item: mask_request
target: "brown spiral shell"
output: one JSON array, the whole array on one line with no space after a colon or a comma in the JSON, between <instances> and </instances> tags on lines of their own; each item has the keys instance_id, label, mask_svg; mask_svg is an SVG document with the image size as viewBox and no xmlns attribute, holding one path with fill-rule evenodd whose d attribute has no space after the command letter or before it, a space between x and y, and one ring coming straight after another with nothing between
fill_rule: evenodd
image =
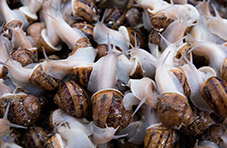
<instances>
[{"instance_id":1,"label":"brown spiral shell","mask_svg":"<svg viewBox=\"0 0 227 148\"><path fill-rule=\"evenodd\" d=\"M209 78L202 84L200 91L203 98L209 106L216 114L221 116L223 117L227 117L227 111L226 113L227 105L227 83L222 79L214 76Z\"/></svg>"},{"instance_id":2,"label":"brown spiral shell","mask_svg":"<svg viewBox=\"0 0 227 148\"><path fill-rule=\"evenodd\" d=\"M66 113L72 116L79 118L88 117L90 114L90 100L85 90L76 83L73 81L66 81L68 82L64 82L59 88L59 89L54 98L55 103L59 106L59 108L63 110Z\"/></svg>"},{"instance_id":3,"label":"brown spiral shell","mask_svg":"<svg viewBox=\"0 0 227 148\"><path fill-rule=\"evenodd\" d=\"M11 58L16 61L17 61L22 64L23 67L29 64L37 62L38 60L37 54L27 49L21 48L19 48L11 52Z\"/></svg>"},{"instance_id":4,"label":"brown spiral shell","mask_svg":"<svg viewBox=\"0 0 227 148\"><path fill-rule=\"evenodd\" d=\"M87 21L88 23L92 23L92 22L96 21L96 6L94 0L72 0L72 6L73 12L73 16L77 17L77 16L81 17Z\"/></svg>"},{"instance_id":5,"label":"brown spiral shell","mask_svg":"<svg viewBox=\"0 0 227 148\"><path fill-rule=\"evenodd\" d=\"M69 55L69 56L73 54L77 51L77 49L81 48L90 47L92 46L88 38L84 37L81 38L77 41L73 50Z\"/></svg>"},{"instance_id":6,"label":"brown spiral shell","mask_svg":"<svg viewBox=\"0 0 227 148\"><path fill-rule=\"evenodd\" d=\"M131 118L132 112L131 110L129 111L124 108L123 103L123 97L122 93L114 89L105 89L97 92L93 95L91 99L92 103L92 114L93 120L95 125L101 128L105 128L105 124L107 124L108 127L112 127L117 128L119 125L119 129L125 128L131 121L132 123L132 116Z\"/></svg>"},{"instance_id":7,"label":"brown spiral shell","mask_svg":"<svg viewBox=\"0 0 227 148\"><path fill-rule=\"evenodd\" d=\"M42 88L50 91L53 90L58 87L58 86L60 82L61 81L57 79L52 77L51 76L46 74L43 70L42 66L41 65L37 65L37 66L33 71L30 76L29 81L34 85L40 88Z\"/></svg>"},{"instance_id":8,"label":"brown spiral shell","mask_svg":"<svg viewBox=\"0 0 227 148\"><path fill-rule=\"evenodd\" d=\"M189 104L187 100L183 95L176 93L164 93L158 98L157 109L157 114L161 121L162 121L163 125L170 128L174 128L178 129L183 125L188 126L192 121L192 111Z\"/></svg>"},{"instance_id":9,"label":"brown spiral shell","mask_svg":"<svg viewBox=\"0 0 227 148\"><path fill-rule=\"evenodd\" d=\"M44 145L47 141L49 137L48 136L48 131L47 131L44 129L40 127L34 126L36 127L31 127L27 130L26 131L24 134L23 140L26 148L43 148Z\"/></svg>"},{"instance_id":10,"label":"brown spiral shell","mask_svg":"<svg viewBox=\"0 0 227 148\"><path fill-rule=\"evenodd\" d=\"M92 66L77 66L79 67L74 67L73 70L74 75L74 79L76 82L77 83L84 88L85 88L87 87L91 72L92 72Z\"/></svg>"},{"instance_id":11,"label":"brown spiral shell","mask_svg":"<svg viewBox=\"0 0 227 148\"><path fill-rule=\"evenodd\" d=\"M193 122L186 127L187 126L182 126L181 131L185 134L190 135L194 135L194 136L202 134L207 128L213 124L213 122L211 118L209 113L205 111L200 111L195 107L193 107Z\"/></svg>"},{"instance_id":12,"label":"brown spiral shell","mask_svg":"<svg viewBox=\"0 0 227 148\"><path fill-rule=\"evenodd\" d=\"M161 124L154 124L156 125L152 125L146 129L146 132L144 142L144 148L174 148L176 144L177 140L177 135L175 131L176 130L166 128L166 127Z\"/></svg>"},{"instance_id":13,"label":"brown spiral shell","mask_svg":"<svg viewBox=\"0 0 227 148\"><path fill-rule=\"evenodd\" d=\"M81 22L77 23L75 23L71 26L80 30L91 40L93 40L93 30L94 26L90 24Z\"/></svg>"},{"instance_id":14,"label":"brown spiral shell","mask_svg":"<svg viewBox=\"0 0 227 148\"><path fill-rule=\"evenodd\" d=\"M0 102L0 111L2 115L4 115L6 106L7 106L8 102L10 102L10 106L8 114L8 119L13 123L14 123L25 126L29 126L35 123L38 119L40 115L41 107L38 98L32 95L22 94L17 94L15 95L10 95L1 97Z\"/></svg>"},{"instance_id":15,"label":"brown spiral shell","mask_svg":"<svg viewBox=\"0 0 227 148\"><path fill-rule=\"evenodd\" d=\"M191 91L189 85L187 81L187 79L185 75L183 70L179 68L175 68L177 69L171 69L171 73L172 71L173 73L179 81L181 83L184 93L185 96L189 97L191 93Z\"/></svg>"}]
</instances>

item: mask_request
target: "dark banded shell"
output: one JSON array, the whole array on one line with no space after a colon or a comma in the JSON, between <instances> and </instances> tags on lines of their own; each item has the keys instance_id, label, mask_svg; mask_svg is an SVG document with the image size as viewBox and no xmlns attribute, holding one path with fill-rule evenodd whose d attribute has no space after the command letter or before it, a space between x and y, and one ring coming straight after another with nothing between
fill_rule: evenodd
<instances>
[{"instance_id":1,"label":"dark banded shell","mask_svg":"<svg viewBox=\"0 0 227 148\"><path fill-rule=\"evenodd\" d=\"M89 117L90 113L90 100L85 90L76 83L73 81L66 81L68 82L64 82L59 88L59 89L54 98L55 103L58 105L60 109L61 109L66 113L72 116L79 118Z\"/></svg>"},{"instance_id":2,"label":"dark banded shell","mask_svg":"<svg viewBox=\"0 0 227 148\"><path fill-rule=\"evenodd\" d=\"M92 115L95 125L101 128L105 128L105 124L107 124L108 127L112 127L117 128L119 125L119 129L125 128L131 121L132 123L132 116L131 118L132 112L131 110L129 111L124 108L123 103L123 97L122 93L114 89L106 89L97 92L93 95L91 99L92 101Z\"/></svg>"},{"instance_id":3,"label":"dark banded shell","mask_svg":"<svg viewBox=\"0 0 227 148\"><path fill-rule=\"evenodd\" d=\"M179 68L175 69L172 69L171 72L173 72L173 73L179 81L181 83L184 93L185 96L189 97L191 93L191 91L189 85L187 81L187 79L185 75L183 70Z\"/></svg>"},{"instance_id":4,"label":"dark banded shell","mask_svg":"<svg viewBox=\"0 0 227 148\"><path fill-rule=\"evenodd\" d=\"M52 77L51 76L46 74L43 70L43 69L41 65L37 65L36 68L35 68L30 76L29 81L34 85L40 88L42 88L50 91L53 90L58 87L60 80L57 79Z\"/></svg>"},{"instance_id":5,"label":"dark banded shell","mask_svg":"<svg viewBox=\"0 0 227 148\"><path fill-rule=\"evenodd\" d=\"M92 66L77 66L79 67L74 67L73 70L74 75L74 79L78 84L84 88L86 88L88 84L89 78L92 70Z\"/></svg>"},{"instance_id":6,"label":"dark banded shell","mask_svg":"<svg viewBox=\"0 0 227 148\"><path fill-rule=\"evenodd\" d=\"M94 0L72 0L72 6L73 12L73 16L78 17L78 16L83 18L84 19L89 23L91 23L95 21L96 19L96 6Z\"/></svg>"},{"instance_id":7,"label":"dark banded shell","mask_svg":"<svg viewBox=\"0 0 227 148\"><path fill-rule=\"evenodd\" d=\"M192 135L194 136L202 134L206 129L214 123L212 119L211 118L209 113L205 111L200 111L195 107L193 107L193 122L186 127L184 126L181 128L181 132L188 135Z\"/></svg>"},{"instance_id":8,"label":"dark banded shell","mask_svg":"<svg viewBox=\"0 0 227 148\"><path fill-rule=\"evenodd\" d=\"M91 40L93 40L93 30L94 26L90 24L86 23L85 23L79 22L81 23L75 23L71 26L80 30Z\"/></svg>"},{"instance_id":9,"label":"dark banded shell","mask_svg":"<svg viewBox=\"0 0 227 148\"><path fill-rule=\"evenodd\" d=\"M28 95L24 94L22 95L16 94L14 95L9 95L1 98L0 101L0 111L2 115L4 115L6 106L7 106L7 103L10 102L10 106L8 114L8 119L13 123L25 126L29 126L35 123L38 119L40 115L41 107L40 102L38 98L32 95Z\"/></svg>"},{"instance_id":10,"label":"dark banded shell","mask_svg":"<svg viewBox=\"0 0 227 148\"><path fill-rule=\"evenodd\" d=\"M214 76L209 78L203 83L203 84L201 87L201 94L203 98L212 110L218 115L222 116L226 118L227 116L227 83L222 79Z\"/></svg>"},{"instance_id":11,"label":"dark banded shell","mask_svg":"<svg viewBox=\"0 0 227 148\"><path fill-rule=\"evenodd\" d=\"M46 143L49 138L48 135L48 131L47 131L44 129L40 127L30 127L24 134L23 141L25 145L26 148L43 148L44 144Z\"/></svg>"},{"instance_id":12,"label":"dark banded shell","mask_svg":"<svg viewBox=\"0 0 227 148\"><path fill-rule=\"evenodd\" d=\"M163 125L169 128L173 128L178 129L183 125L188 126L192 121L192 111L188 102L185 96L181 95L177 93L164 93L158 98L157 109L157 114L161 121L162 121Z\"/></svg>"},{"instance_id":13,"label":"dark banded shell","mask_svg":"<svg viewBox=\"0 0 227 148\"><path fill-rule=\"evenodd\" d=\"M38 61L38 58L36 53L31 51L27 49L22 48L18 48L20 49L17 49L11 52L11 58L16 61L17 61L22 64L23 67L29 64L34 63Z\"/></svg>"},{"instance_id":14,"label":"dark banded shell","mask_svg":"<svg viewBox=\"0 0 227 148\"><path fill-rule=\"evenodd\" d=\"M156 124L158 125L153 125L147 128L146 131L144 142L144 148L175 148L176 146L175 147L177 140L177 136L175 130L166 128L166 127L161 124Z\"/></svg>"},{"instance_id":15,"label":"dark banded shell","mask_svg":"<svg viewBox=\"0 0 227 148\"><path fill-rule=\"evenodd\" d=\"M126 13L127 13L126 9L118 8L108 8L110 9L106 9L106 13L104 23L108 24L106 25L113 29L117 29L120 25L122 25L126 17Z\"/></svg>"}]
</instances>

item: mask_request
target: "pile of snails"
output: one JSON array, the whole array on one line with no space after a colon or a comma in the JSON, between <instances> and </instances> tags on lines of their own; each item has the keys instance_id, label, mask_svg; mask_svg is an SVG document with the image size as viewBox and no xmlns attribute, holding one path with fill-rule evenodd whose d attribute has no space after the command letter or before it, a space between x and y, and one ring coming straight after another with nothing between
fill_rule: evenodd
<instances>
[{"instance_id":1,"label":"pile of snails","mask_svg":"<svg viewBox=\"0 0 227 148\"><path fill-rule=\"evenodd\" d=\"M104 0L22 0L18 1L0 0L0 137L0 148L113 148L117 147L136 148L223 148L227 147L227 29L227 0L205 0L201 1L191 0L114 0L110 1Z\"/></svg>"}]
</instances>

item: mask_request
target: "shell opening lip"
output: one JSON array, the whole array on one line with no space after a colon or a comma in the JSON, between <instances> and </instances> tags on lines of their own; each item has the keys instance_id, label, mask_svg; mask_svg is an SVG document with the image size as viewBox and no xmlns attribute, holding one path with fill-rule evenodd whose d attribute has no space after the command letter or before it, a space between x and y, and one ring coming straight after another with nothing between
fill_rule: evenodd
<instances>
[{"instance_id":1,"label":"shell opening lip","mask_svg":"<svg viewBox=\"0 0 227 148\"><path fill-rule=\"evenodd\" d=\"M37 15L32 13L29 11L27 6L22 6L24 7L20 7L19 10L24 14L33 20L37 20L38 19Z\"/></svg>"},{"instance_id":2,"label":"shell opening lip","mask_svg":"<svg viewBox=\"0 0 227 148\"><path fill-rule=\"evenodd\" d=\"M48 38L46 32L47 34L46 29L43 29L41 32L41 36L46 44L55 51L60 51L62 46L60 45L59 45L55 47L53 46Z\"/></svg>"}]
</instances>

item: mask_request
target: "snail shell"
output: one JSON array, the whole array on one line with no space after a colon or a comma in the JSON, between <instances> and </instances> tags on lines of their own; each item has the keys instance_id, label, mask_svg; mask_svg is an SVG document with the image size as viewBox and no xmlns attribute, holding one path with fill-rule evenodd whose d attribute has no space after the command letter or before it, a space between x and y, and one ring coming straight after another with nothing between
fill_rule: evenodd
<instances>
[{"instance_id":1,"label":"snail shell","mask_svg":"<svg viewBox=\"0 0 227 148\"><path fill-rule=\"evenodd\" d=\"M92 115L94 122L95 125L101 128L105 128L105 123L108 127L112 127L116 128L119 127L119 129L125 128L132 120L131 113L132 115L132 110L127 111L124 107L123 104L123 97L122 93L117 90L113 89L105 89L97 92L93 95L91 99L92 101Z\"/></svg>"},{"instance_id":2,"label":"snail shell","mask_svg":"<svg viewBox=\"0 0 227 148\"><path fill-rule=\"evenodd\" d=\"M211 118L209 113L205 111L200 111L195 107L193 107L193 122L188 126L186 128L184 125L181 129L182 132L188 135L196 135L194 136L202 134L209 126L213 124L213 122Z\"/></svg>"},{"instance_id":3,"label":"snail shell","mask_svg":"<svg viewBox=\"0 0 227 148\"><path fill-rule=\"evenodd\" d=\"M29 78L30 82L34 85L40 88L43 88L47 90L53 90L58 87L58 86L60 82L61 81L57 79L48 75L44 72L42 66L40 65L36 65L38 66L34 69Z\"/></svg>"},{"instance_id":4,"label":"snail shell","mask_svg":"<svg viewBox=\"0 0 227 148\"><path fill-rule=\"evenodd\" d=\"M187 81L187 79L185 75L183 70L179 68L175 69L172 69L169 71L173 72L173 73L179 81L181 83L185 96L189 97L191 92L189 85Z\"/></svg>"},{"instance_id":5,"label":"snail shell","mask_svg":"<svg viewBox=\"0 0 227 148\"><path fill-rule=\"evenodd\" d=\"M88 65L80 65L82 66L78 66L73 68L74 78L77 83L84 88L86 88L88 84L89 78L92 70L92 66Z\"/></svg>"},{"instance_id":6,"label":"snail shell","mask_svg":"<svg viewBox=\"0 0 227 148\"><path fill-rule=\"evenodd\" d=\"M96 19L96 6L94 0L72 0L72 10L73 16L77 17L78 16L83 18L89 23L91 23L95 21Z\"/></svg>"},{"instance_id":7,"label":"snail shell","mask_svg":"<svg viewBox=\"0 0 227 148\"><path fill-rule=\"evenodd\" d=\"M24 48L20 48L18 49L17 49L12 52L11 53L11 58L16 61L17 61L22 64L23 67L29 64L37 62L38 60L37 54L34 52L33 52L30 50Z\"/></svg>"},{"instance_id":8,"label":"snail shell","mask_svg":"<svg viewBox=\"0 0 227 148\"><path fill-rule=\"evenodd\" d=\"M144 142L144 147L149 148L166 148L170 148L175 147L177 140L177 135L175 130L166 128L166 127L161 124L156 124L149 126L146 130L146 132Z\"/></svg>"},{"instance_id":9,"label":"snail shell","mask_svg":"<svg viewBox=\"0 0 227 148\"><path fill-rule=\"evenodd\" d=\"M75 44L73 51L69 54L69 56L74 54L79 48L92 47L92 46L88 38L84 37L82 37L79 39L78 40Z\"/></svg>"},{"instance_id":10,"label":"snail shell","mask_svg":"<svg viewBox=\"0 0 227 148\"><path fill-rule=\"evenodd\" d=\"M24 94L19 94L13 95L15 94L6 95L2 96L0 100L0 106L1 106L0 110L1 114L4 114L6 105L7 105L7 102L10 102L11 105L10 106L8 116L9 120L14 123L25 126L29 126L35 123L38 119L40 114L41 108L38 98L32 95L28 95L23 93Z\"/></svg>"},{"instance_id":11,"label":"snail shell","mask_svg":"<svg viewBox=\"0 0 227 148\"><path fill-rule=\"evenodd\" d=\"M201 95L208 105L215 113L224 117L227 117L226 106L227 108L227 92L226 94L227 87L227 83L222 79L214 76L209 78L203 83L200 90L201 94Z\"/></svg>"},{"instance_id":12,"label":"snail shell","mask_svg":"<svg viewBox=\"0 0 227 148\"><path fill-rule=\"evenodd\" d=\"M172 93L168 92L170 93L164 93L158 98L157 109L157 114L160 119L164 125L165 126L170 128L174 128L178 129L183 125L188 126L192 121L192 111L188 102L186 98L182 95L178 93Z\"/></svg>"},{"instance_id":13,"label":"snail shell","mask_svg":"<svg viewBox=\"0 0 227 148\"><path fill-rule=\"evenodd\" d=\"M37 148L43 148L44 144L47 142L48 138L48 132L44 129L40 127L30 127L24 134L23 141L24 139L25 147L28 148L32 148L30 147Z\"/></svg>"},{"instance_id":14,"label":"snail shell","mask_svg":"<svg viewBox=\"0 0 227 148\"><path fill-rule=\"evenodd\" d=\"M78 84L73 81L66 81L68 82L64 82L59 88L59 89L54 98L55 103L59 106L59 108L63 110L66 113L72 116L79 118L88 117L90 114L90 102L89 102L90 100L85 90L78 85Z\"/></svg>"},{"instance_id":15,"label":"snail shell","mask_svg":"<svg viewBox=\"0 0 227 148\"><path fill-rule=\"evenodd\" d=\"M71 26L74 27L80 30L91 40L93 40L93 30L94 26L90 24L86 23L85 23L79 22L81 23L75 23Z\"/></svg>"}]
</instances>

